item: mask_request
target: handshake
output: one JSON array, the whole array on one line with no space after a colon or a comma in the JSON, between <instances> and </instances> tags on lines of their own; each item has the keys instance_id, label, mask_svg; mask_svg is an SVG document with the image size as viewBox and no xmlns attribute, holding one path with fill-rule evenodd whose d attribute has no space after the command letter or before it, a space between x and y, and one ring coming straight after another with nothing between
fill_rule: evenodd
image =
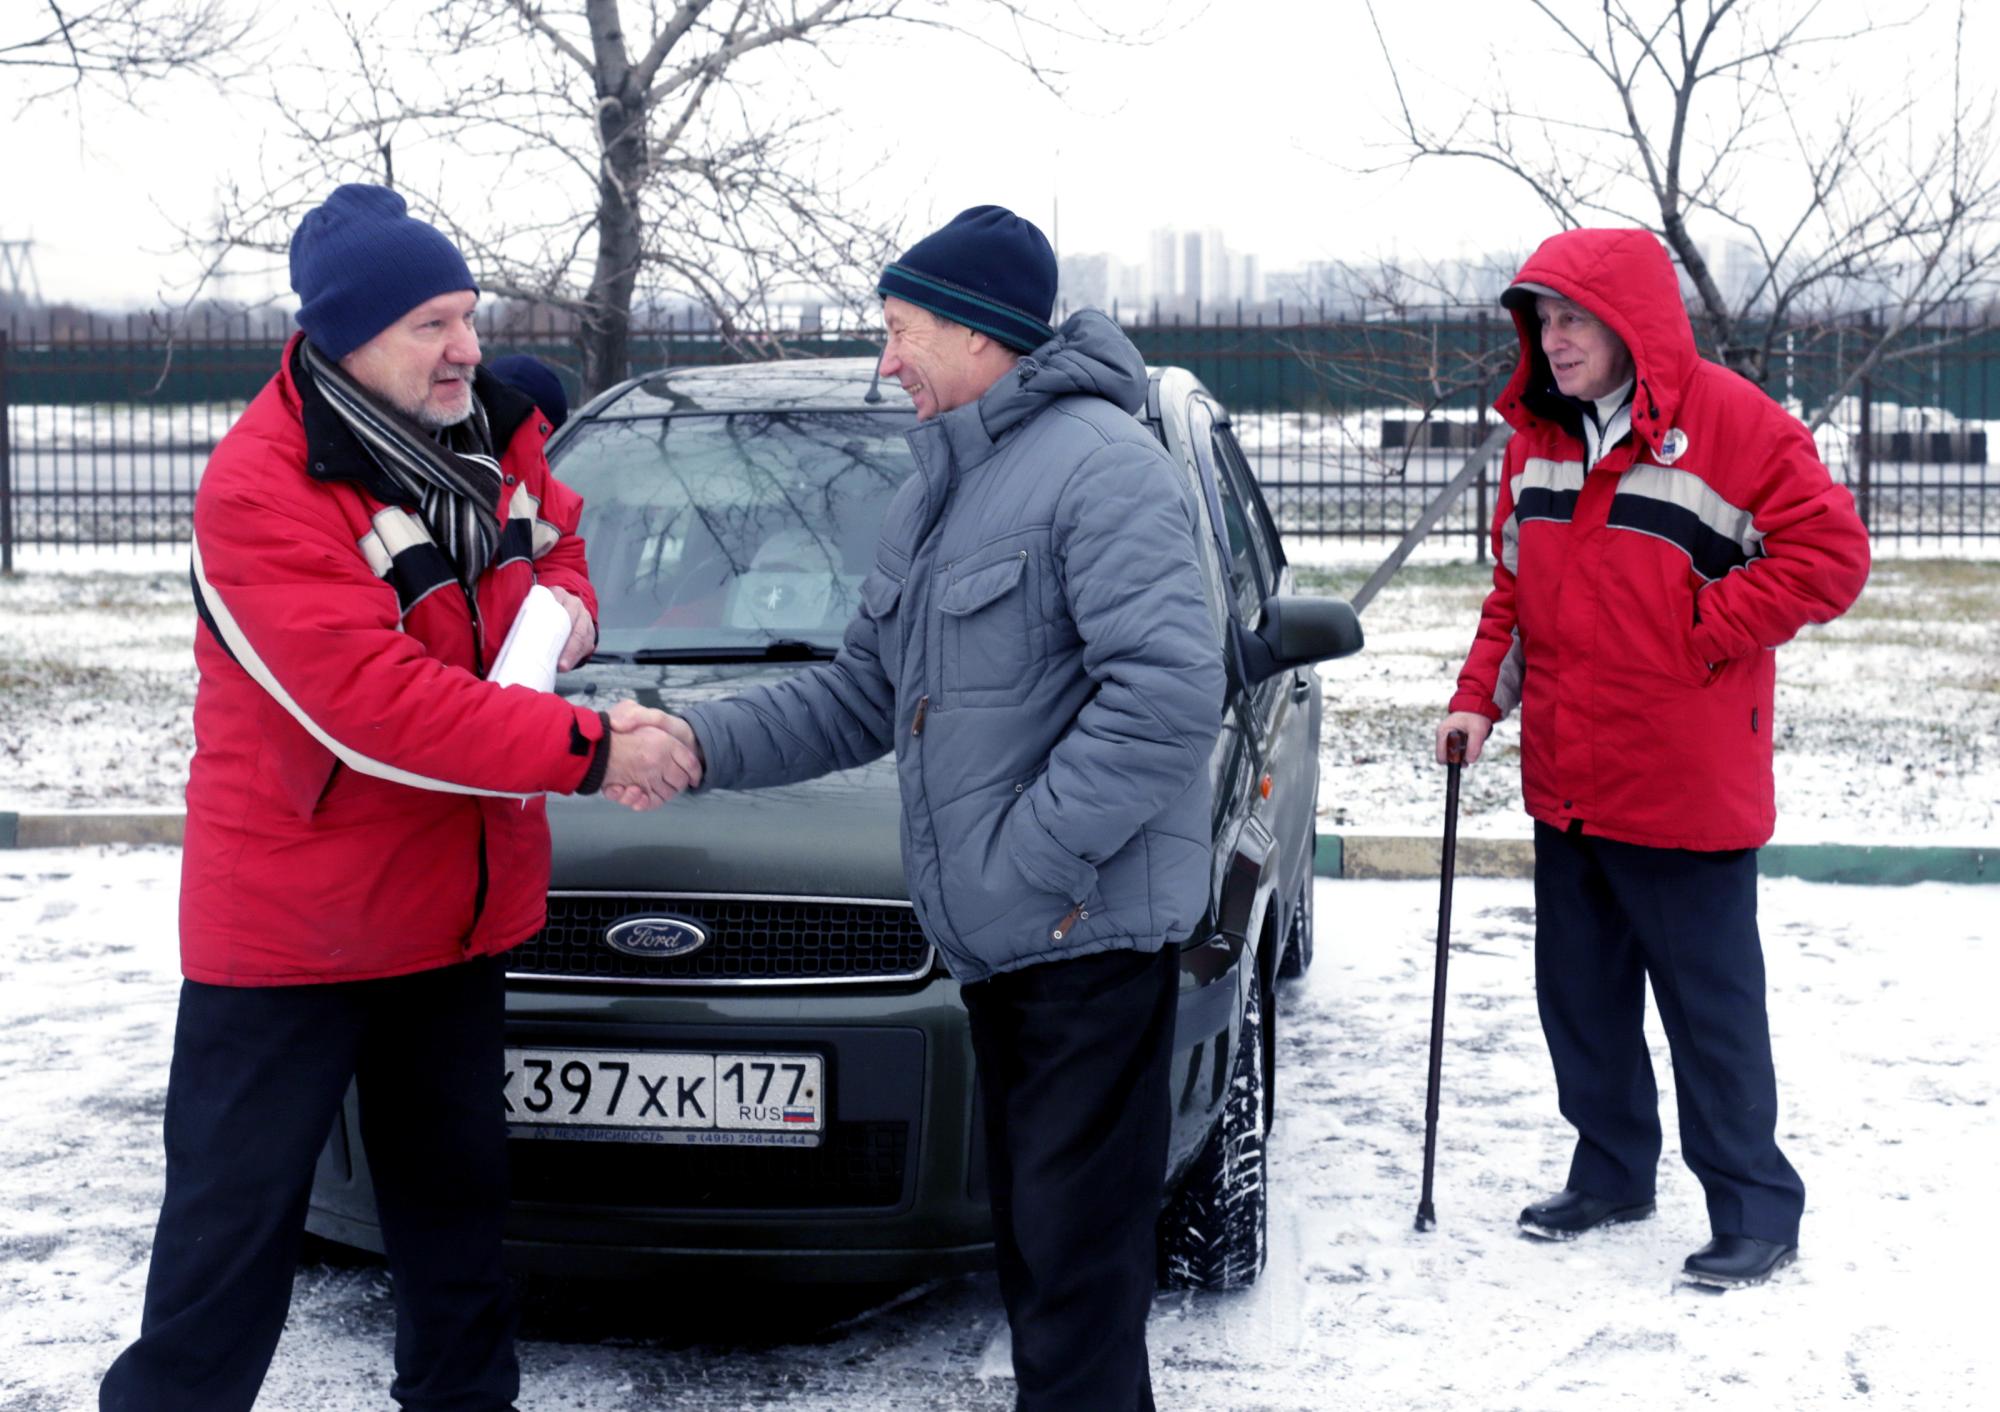
<instances>
[{"instance_id":1,"label":"handshake","mask_svg":"<svg viewBox=\"0 0 2000 1412\"><path fill-rule=\"evenodd\" d=\"M616 705L607 713L611 726L610 755L600 791L605 798L639 813L659 807L684 791L699 786L702 776L702 759L692 728L680 717L627 700Z\"/></svg>"}]
</instances>

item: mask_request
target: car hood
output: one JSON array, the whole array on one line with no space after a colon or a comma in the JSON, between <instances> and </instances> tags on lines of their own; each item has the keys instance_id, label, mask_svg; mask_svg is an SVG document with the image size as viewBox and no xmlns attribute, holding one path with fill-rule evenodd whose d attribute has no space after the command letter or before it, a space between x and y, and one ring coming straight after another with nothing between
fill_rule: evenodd
<instances>
[{"instance_id":1,"label":"car hood","mask_svg":"<svg viewBox=\"0 0 2000 1412\"><path fill-rule=\"evenodd\" d=\"M893 759L887 755L874 763L794 785L751 791L721 791L684 796L655 811L638 815L596 797L549 796L548 811L553 840L552 890L705 893L896 899L908 898L900 851L899 801ZM672 711L796 674L800 663L667 665L594 664L564 676L557 690L578 703L601 710L627 698Z\"/></svg>"}]
</instances>

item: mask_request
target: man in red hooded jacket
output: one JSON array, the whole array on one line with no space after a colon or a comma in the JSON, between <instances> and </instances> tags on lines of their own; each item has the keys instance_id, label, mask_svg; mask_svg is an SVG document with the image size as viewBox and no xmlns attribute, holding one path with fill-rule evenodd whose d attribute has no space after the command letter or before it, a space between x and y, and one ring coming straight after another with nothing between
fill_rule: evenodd
<instances>
[{"instance_id":1,"label":"man in red hooded jacket","mask_svg":"<svg viewBox=\"0 0 2000 1412\"><path fill-rule=\"evenodd\" d=\"M1493 532L1495 582L1436 742L1440 761L1450 731L1465 731L1475 761L1492 723L1521 706L1523 797L1536 826L1536 993L1564 1114L1579 1134L1564 1191L1521 1212L1525 1232L1553 1240L1652 1214L1661 1132L1643 1018L1649 976L1673 1056L1683 1155L1703 1185L1714 1239L1686 1260L1684 1279L1721 1287L1759 1283L1795 1256L1805 1190L1775 1141L1776 1095L1756 913L1756 852L1772 833L1775 650L1808 623L1832 620L1856 598L1868 574L1868 541L1848 491L1832 483L1807 430L1752 383L1698 356L1672 264L1656 237L1641 230L1570 230L1543 243L1502 298L1519 327L1523 356L1497 407L1513 427Z\"/></svg>"},{"instance_id":2,"label":"man in red hooded jacket","mask_svg":"<svg viewBox=\"0 0 2000 1412\"><path fill-rule=\"evenodd\" d=\"M506 1201L500 954L542 927L551 859L543 793L609 790L630 807L652 807L700 777L695 758L632 702L602 713L547 692L483 680L529 590L544 585L571 617L560 667L587 657L596 639L576 495L552 476L542 451L549 424L527 398L480 370L473 277L454 245L383 187L345 185L303 219L290 249L300 328L274 377L217 447L197 491L192 551L198 677L180 909L184 976L165 1111L166 1187L149 1269L141 1334L104 1376L99 1406L136 1412L249 1412L285 1321L314 1163L352 1080L398 1303L395 1400L431 1412L503 1412L519 1387L500 1237Z\"/></svg>"}]
</instances>

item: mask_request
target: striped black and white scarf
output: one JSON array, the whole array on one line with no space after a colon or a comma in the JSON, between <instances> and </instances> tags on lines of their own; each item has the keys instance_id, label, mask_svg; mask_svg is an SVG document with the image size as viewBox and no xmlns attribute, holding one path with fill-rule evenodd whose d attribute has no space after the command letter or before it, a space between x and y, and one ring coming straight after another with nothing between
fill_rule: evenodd
<instances>
[{"instance_id":1,"label":"striped black and white scarf","mask_svg":"<svg viewBox=\"0 0 2000 1412\"><path fill-rule=\"evenodd\" d=\"M468 588L473 587L498 547L502 526L495 512L503 482L484 407L475 393L469 418L431 434L369 392L307 340L302 348L306 367L326 399L385 473L419 505L422 521Z\"/></svg>"}]
</instances>

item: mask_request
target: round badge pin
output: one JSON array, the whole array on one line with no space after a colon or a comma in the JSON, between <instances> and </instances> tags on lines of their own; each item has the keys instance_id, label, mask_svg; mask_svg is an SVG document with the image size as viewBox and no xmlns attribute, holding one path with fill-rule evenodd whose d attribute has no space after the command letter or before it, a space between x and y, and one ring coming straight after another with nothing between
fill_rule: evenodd
<instances>
[{"instance_id":1,"label":"round badge pin","mask_svg":"<svg viewBox=\"0 0 2000 1412\"><path fill-rule=\"evenodd\" d=\"M1673 427L1666 432L1661 441L1658 453L1658 458L1662 465L1671 465L1684 455L1689 445L1689 437L1680 427Z\"/></svg>"}]
</instances>

